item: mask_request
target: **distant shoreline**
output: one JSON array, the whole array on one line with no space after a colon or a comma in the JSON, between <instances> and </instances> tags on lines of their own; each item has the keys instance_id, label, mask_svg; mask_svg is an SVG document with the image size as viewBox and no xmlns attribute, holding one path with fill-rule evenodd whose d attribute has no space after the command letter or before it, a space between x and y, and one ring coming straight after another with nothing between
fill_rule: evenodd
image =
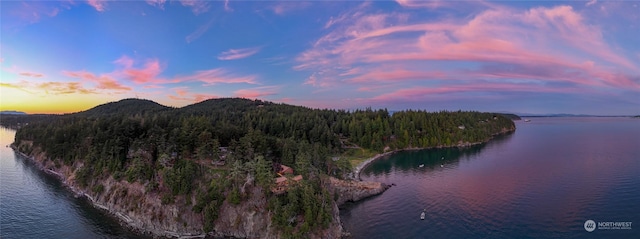
<instances>
[{"instance_id":1,"label":"distant shoreline","mask_svg":"<svg viewBox=\"0 0 640 239\"><path fill-rule=\"evenodd\" d=\"M504 130L491 136L490 138L484 141L477 142L471 143L465 143L452 146L442 146L428 147L406 148L393 150L379 154L367 159L356 166L353 170L353 179L355 180L362 181L360 175L363 169L364 169L368 166L373 162L383 157L391 155L399 152L408 151L413 151L433 149L456 148L464 148L482 144L486 143L492 140L497 136L504 135L512 133L516 131L515 127L513 130Z\"/></svg>"}]
</instances>

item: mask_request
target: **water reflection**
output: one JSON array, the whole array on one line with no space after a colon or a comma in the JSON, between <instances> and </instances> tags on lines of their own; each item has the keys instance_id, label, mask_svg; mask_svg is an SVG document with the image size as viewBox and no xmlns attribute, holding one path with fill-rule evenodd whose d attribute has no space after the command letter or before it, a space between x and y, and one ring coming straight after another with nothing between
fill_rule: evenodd
<instances>
[{"instance_id":1,"label":"water reflection","mask_svg":"<svg viewBox=\"0 0 640 239\"><path fill-rule=\"evenodd\" d=\"M517 133L500 137L486 144L460 149L455 148L400 152L389 157L374 162L362 172L361 179L397 184L381 195L347 206L341 213L345 227L356 238L428 238L640 238L640 230L603 230L588 234L583 227L584 221L588 219L607 221L640 221L640 208L636 202L640 199L640 146L640 121L621 118L591 118L585 119L541 118L529 123L519 124ZM426 208L427 212L426 220L419 220L419 213Z\"/></svg>"},{"instance_id":2,"label":"water reflection","mask_svg":"<svg viewBox=\"0 0 640 239\"><path fill-rule=\"evenodd\" d=\"M146 238L142 235L138 235L119 225L118 221L101 211L92 207L86 199L74 197L58 179L41 171L32 161L15 152L7 146L14 140L15 131L0 126L0 143L2 147L0 151L0 238L133 238Z\"/></svg>"},{"instance_id":3,"label":"water reflection","mask_svg":"<svg viewBox=\"0 0 640 239\"><path fill-rule=\"evenodd\" d=\"M363 178L375 176L386 175L394 171L399 171L404 172L413 170L426 171L440 170L440 168L448 168L457 167L461 160L468 160L479 154L489 145L492 147L497 147L506 142L513 136L513 133L508 134L495 137L491 142L462 148L448 148L434 149L416 150L402 151L379 159L373 162L364 169L361 174Z\"/></svg>"}]
</instances>

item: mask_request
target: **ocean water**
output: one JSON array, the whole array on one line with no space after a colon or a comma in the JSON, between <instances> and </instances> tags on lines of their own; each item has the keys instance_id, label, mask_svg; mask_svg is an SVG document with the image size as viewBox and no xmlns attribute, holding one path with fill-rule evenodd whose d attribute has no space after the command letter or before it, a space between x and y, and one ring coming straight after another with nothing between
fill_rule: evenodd
<instances>
[{"instance_id":1,"label":"ocean water","mask_svg":"<svg viewBox=\"0 0 640 239\"><path fill-rule=\"evenodd\" d=\"M100 238L143 238L121 226L113 218L94 208L84 199L75 198L58 180L42 172L27 159L17 154L7 146L13 142L15 134L14 130L0 127L0 239L35 239L52 238L77 239Z\"/></svg>"},{"instance_id":2,"label":"ocean water","mask_svg":"<svg viewBox=\"0 0 640 239\"><path fill-rule=\"evenodd\" d=\"M529 123L518 121L516 133L500 137L484 145L463 149L443 149L401 152L376 161L362 171L362 179L397 184L384 193L357 203L350 204L340 211L345 228L352 233L352 238L598 238L640 238L640 120L627 118L533 118ZM0 127L0 238L139 238L143 237L120 226L114 219L89 205L86 200L76 198L55 179L43 173L25 159L6 146L13 141L15 131ZM630 229L597 229L588 233L583 226L586 220L598 222L632 222ZM425 220L418 219L423 209L428 213Z\"/></svg>"},{"instance_id":3,"label":"ocean water","mask_svg":"<svg viewBox=\"0 0 640 239\"><path fill-rule=\"evenodd\" d=\"M374 162L362 171L361 178L395 185L382 194L356 203L349 204L340 212L345 229L352 233L352 238L536 238L640 238L640 119L594 117L590 118L532 118L531 122L518 121L516 133L500 137L484 145L463 149L440 149L400 152ZM630 228L622 229L598 227L590 233L584 228L587 220L597 222L631 222ZM425 209L426 219L420 221L420 214Z\"/></svg>"}]
</instances>

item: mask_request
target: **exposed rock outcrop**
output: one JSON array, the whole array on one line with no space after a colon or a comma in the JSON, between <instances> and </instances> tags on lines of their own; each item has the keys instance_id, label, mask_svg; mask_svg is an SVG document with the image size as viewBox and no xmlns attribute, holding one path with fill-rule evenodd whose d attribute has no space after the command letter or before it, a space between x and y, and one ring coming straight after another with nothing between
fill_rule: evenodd
<instances>
[{"instance_id":1,"label":"exposed rock outcrop","mask_svg":"<svg viewBox=\"0 0 640 239\"><path fill-rule=\"evenodd\" d=\"M160 195L146 191L146 187L138 182L130 183L125 180L116 180L112 177L94 182L84 188L77 183L76 174L84 165L77 163L70 166L55 164L42 153L35 153L31 155L20 154L29 159L38 167L45 172L56 177L78 197L85 197L96 207L119 219L121 224L139 232L156 236L174 238L203 238L207 236L203 230L203 215L193 211L187 202L188 199L193 206L195 198L186 198L178 196L173 204L162 204ZM219 215L209 236L226 238L230 237L239 238L279 238L283 236L271 222L272 214L267 207L267 201L262 188L252 185L246 187L247 198L238 204L233 204L225 200L219 210ZM332 201L332 221L326 229L316 231L305 237L313 239L336 239L341 238L343 231L340 221L338 205ZM100 192L95 192L89 189L102 184Z\"/></svg>"},{"instance_id":2,"label":"exposed rock outcrop","mask_svg":"<svg viewBox=\"0 0 640 239\"><path fill-rule=\"evenodd\" d=\"M175 204L163 205L159 195L146 192L145 186L137 182L131 184L125 180L116 180L112 177L93 183L86 187L80 186L76 180L76 172L84 166L80 163L76 163L70 166L64 165L56 165L42 153L36 153L31 156L19 153L25 157L31 159L35 165L45 172L56 177L78 197L85 197L97 208L101 209L119 219L122 224L136 231L147 234L164 237L204 237L202 215L191 210L185 210L184 203L189 199L177 197ZM89 189L101 184L102 189L98 193Z\"/></svg>"},{"instance_id":3,"label":"exposed rock outcrop","mask_svg":"<svg viewBox=\"0 0 640 239\"><path fill-rule=\"evenodd\" d=\"M347 202L355 202L363 199L369 197L380 194L390 187L385 184L378 182L364 181L346 180L342 180L331 177L329 177L330 186L331 190L337 194L337 198L336 203L339 206Z\"/></svg>"},{"instance_id":4,"label":"exposed rock outcrop","mask_svg":"<svg viewBox=\"0 0 640 239\"><path fill-rule=\"evenodd\" d=\"M278 238L278 234L271 224L271 214L266 207L266 200L262 189L257 187L252 187L249 191L249 198L237 205L232 204L226 201L221 206L219 216L215 223L214 234L217 237L230 236L238 238L266 238L264 239Z\"/></svg>"}]
</instances>

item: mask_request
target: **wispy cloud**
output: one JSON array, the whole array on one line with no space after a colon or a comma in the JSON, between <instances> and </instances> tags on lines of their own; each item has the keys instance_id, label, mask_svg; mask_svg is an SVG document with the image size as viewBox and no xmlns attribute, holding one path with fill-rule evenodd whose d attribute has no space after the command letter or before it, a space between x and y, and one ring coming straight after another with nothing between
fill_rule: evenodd
<instances>
[{"instance_id":1,"label":"wispy cloud","mask_svg":"<svg viewBox=\"0 0 640 239\"><path fill-rule=\"evenodd\" d=\"M224 83L225 84L236 84L240 83L251 84L258 84L257 80L256 82L257 77L253 75L245 76L239 76L229 73L228 71L220 68L198 71L191 75L183 76L179 76L172 79L172 81L178 82L195 81L203 82L207 86Z\"/></svg>"},{"instance_id":2,"label":"wispy cloud","mask_svg":"<svg viewBox=\"0 0 640 239\"><path fill-rule=\"evenodd\" d=\"M30 91L27 86L28 84L28 82L24 81L22 81L18 83L0 82L0 86L3 88L10 88L15 89L28 93L32 94L34 93Z\"/></svg>"},{"instance_id":3,"label":"wispy cloud","mask_svg":"<svg viewBox=\"0 0 640 239\"><path fill-rule=\"evenodd\" d=\"M189 91L189 88L185 87L178 87L173 89L175 93L176 94L170 94L167 96L171 99L181 101L186 101L190 102L195 103L210 99L219 98L218 96L211 94L193 93Z\"/></svg>"},{"instance_id":4,"label":"wispy cloud","mask_svg":"<svg viewBox=\"0 0 640 239\"><path fill-rule=\"evenodd\" d=\"M232 49L230 49L226 51L219 54L218 57L219 60L233 60L245 58L253 55L259 52L260 51L260 47L254 47L252 48Z\"/></svg>"},{"instance_id":5,"label":"wispy cloud","mask_svg":"<svg viewBox=\"0 0 640 239\"><path fill-rule=\"evenodd\" d=\"M58 15L61 10L60 10L59 6L53 6L49 3L37 1L23 1L16 5L15 7L8 9L6 13L3 10L3 14L7 14L19 18L19 19L28 23L34 23L38 22L43 18L50 17L54 17Z\"/></svg>"},{"instance_id":6,"label":"wispy cloud","mask_svg":"<svg viewBox=\"0 0 640 239\"><path fill-rule=\"evenodd\" d=\"M400 5L404 7L415 8L428 8L433 9L441 7L446 5L448 3L447 2L440 0L396 0L396 2Z\"/></svg>"},{"instance_id":7,"label":"wispy cloud","mask_svg":"<svg viewBox=\"0 0 640 239\"><path fill-rule=\"evenodd\" d=\"M467 19L411 22L407 15L395 13L367 13L366 7L359 7L357 11L349 10L347 14L329 20L324 27L332 30L317 39L312 47L298 55L294 69L311 72L304 83L318 87L335 87L348 83L359 89L371 90L384 88L364 84L395 86L386 90L408 85L410 81L421 81L425 84L438 84L444 88L459 80L481 81L488 80L509 84L516 82L528 82L562 84L585 88L596 87L620 88L640 90L640 83L637 79L640 66L616 51L603 39L603 33L599 26L588 24L583 17L570 6L558 6L550 8L540 7L525 10L491 7ZM438 66L451 62L461 62L443 69ZM478 86L476 90L490 90ZM520 88L501 87L506 90Z\"/></svg>"},{"instance_id":8,"label":"wispy cloud","mask_svg":"<svg viewBox=\"0 0 640 239\"><path fill-rule=\"evenodd\" d=\"M265 86L261 87L258 87L246 89L242 89L234 91L234 96L242 98L247 98L252 99L261 98L266 96L277 95L280 87L278 86Z\"/></svg>"},{"instance_id":9,"label":"wispy cloud","mask_svg":"<svg viewBox=\"0 0 640 239\"><path fill-rule=\"evenodd\" d=\"M96 11L101 12L105 11L106 9L106 0L87 0L87 4L93 7Z\"/></svg>"},{"instance_id":10,"label":"wispy cloud","mask_svg":"<svg viewBox=\"0 0 640 239\"><path fill-rule=\"evenodd\" d=\"M114 79L106 75L96 76L95 74L85 71L64 71L63 74L67 76L80 79L84 81L91 82L95 83L97 89L108 90L121 91L119 92L126 91L131 91L133 88L123 85Z\"/></svg>"},{"instance_id":11,"label":"wispy cloud","mask_svg":"<svg viewBox=\"0 0 640 239\"><path fill-rule=\"evenodd\" d=\"M32 94L49 94L53 95L72 94L76 93L83 94L93 94L97 93L96 90L90 89L85 88L81 82L40 82L28 81L24 80L17 83L0 83L0 86L12 88L16 89Z\"/></svg>"},{"instance_id":12,"label":"wispy cloud","mask_svg":"<svg viewBox=\"0 0 640 239\"><path fill-rule=\"evenodd\" d=\"M154 58L140 60L136 60L126 55L124 55L112 62L115 66L114 71L107 73L98 75L91 72L85 71L63 71L64 75L80 79L91 82L98 83L97 88L101 89L122 90L132 90L132 88L121 83L122 81L136 84L143 88L163 88L167 85L189 82L202 82L204 86L209 86L219 84L258 84L256 75L241 75L233 73L226 69L222 68L218 68L196 71L190 74L170 77L165 77L161 76L164 68L160 61Z\"/></svg>"},{"instance_id":13,"label":"wispy cloud","mask_svg":"<svg viewBox=\"0 0 640 239\"><path fill-rule=\"evenodd\" d=\"M45 76L44 75L40 73L28 72L22 72L18 75L29 77L33 77L38 78Z\"/></svg>"},{"instance_id":14,"label":"wispy cloud","mask_svg":"<svg viewBox=\"0 0 640 239\"><path fill-rule=\"evenodd\" d=\"M84 88L80 82L45 82L41 83L37 83L37 87L43 90L48 93L57 94L71 94L75 93L86 94L94 94L98 92L97 91Z\"/></svg>"},{"instance_id":15,"label":"wispy cloud","mask_svg":"<svg viewBox=\"0 0 640 239\"><path fill-rule=\"evenodd\" d=\"M229 5L229 0L224 0L224 10L228 12L232 12L233 10Z\"/></svg>"},{"instance_id":16,"label":"wispy cloud","mask_svg":"<svg viewBox=\"0 0 640 239\"><path fill-rule=\"evenodd\" d=\"M270 7L270 11L271 9L275 14L280 15L284 15L290 12L292 12L302 10L311 6L311 2L305 1L280 1L282 2L278 2Z\"/></svg>"},{"instance_id":17,"label":"wispy cloud","mask_svg":"<svg viewBox=\"0 0 640 239\"><path fill-rule=\"evenodd\" d=\"M584 5L589 6L596 4L597 2L597 0L591 0Z\"/></svg>"},{"instance_id":18,"label":"wispy cloud","mask_svg":"<svg viewBox=\"0 0 640 239\"><path fill-rule=\"evenodd\" d=\"M213 24L215 19L213 18L207 22L199 27L193 32L187 36L185 38L186 42L189 43L190 43L201 37L204 33L208 31L208 30Z\"/></svg>"},{"instance_id":19,"label":"wispy cloud","mask_svg":"<svg viewBox=\"0 0 640 239\"><path fill-rule=\"evenodd\" d=\"M477 83L463 84L459 84L447 86L435 87L419 87L405 88L382 94L369 99L370 102L392 102L401 101L405 102L410 101L423 101L427 98L439 95L450 95L456 93L477 92L526 92L549 93L565 93L578 92L583 91L573 87L559 88L547 87L535 84L511 84L503 83L481 82L475 82Z\"/></svg>"},{"instance_id":20,"label":"wispy cloud","mask_svg":"<svg viewBox=\"0 0 640 239\"><path fill-rule=\"evenodd\" d=\"M186 7L190 7L192 11L195 15L198 15L206 12L209 11L210 7L210 3L209 1L195 0L180 0L181 4Z\"/></svg>"},{"instance_id":21,"label":"wispy cloud","mask_svg":"<svg viewBox=\"0 0 640 239\"><path fill-rule=\"evenodd\" d=\"M154 6L160 9L164 9L164 6L166 2L166 0L145 0L147 4L152 5L150 6Z\"/></svg>"}]
</instances>

